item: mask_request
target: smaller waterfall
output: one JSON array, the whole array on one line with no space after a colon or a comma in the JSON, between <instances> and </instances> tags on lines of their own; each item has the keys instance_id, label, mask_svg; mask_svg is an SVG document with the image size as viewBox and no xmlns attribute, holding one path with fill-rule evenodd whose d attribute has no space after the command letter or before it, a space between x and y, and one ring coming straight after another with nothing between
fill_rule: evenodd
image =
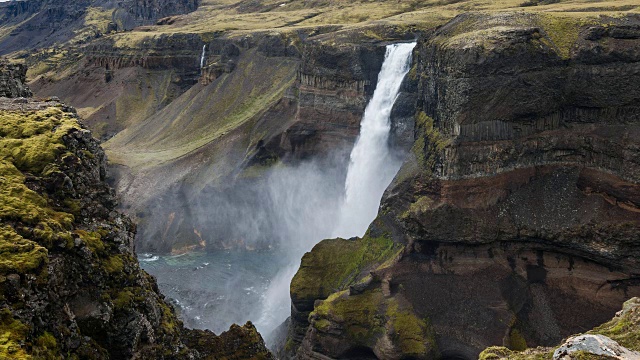
<instances>
[{"instance_id":1,"label":"smaller waterfall","mask_svg":"<svg viewBox=\"0 0 640 360\"><path fill-rule=\"evenodd\" d=\"M203 46L202 53L200 63L200 68L202 69L204 67L205 61L206 48L206 44L204 45Z\"/></svg>"},{"instance_id":2,"label":"smaller waterfall","mask_svg":"<svg viewBox=\"0 0 640 360\"><path fill-rule=\"evenodd\" d=\"M389 44L386 50L385 59L379 74L377 87L372 98L366 108L361 125L360 134L351 153L345 186L345 199L340 211L339 223L333 235L348 238L356 236L362 236L370 224L376 217L383 193L401 166L401 162L390 154L388 146L388 141L390 129L390 114L399 92L402 81L410 68L412 51L416 43Z\"/></svg>"}]
</instances>

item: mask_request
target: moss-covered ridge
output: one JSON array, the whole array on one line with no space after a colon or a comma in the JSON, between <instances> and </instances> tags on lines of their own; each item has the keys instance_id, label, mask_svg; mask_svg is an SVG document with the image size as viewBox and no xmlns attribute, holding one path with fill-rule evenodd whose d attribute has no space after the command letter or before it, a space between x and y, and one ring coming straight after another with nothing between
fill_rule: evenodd
<instances>
[{"instance_id":1,"label":"moss-covered ridge","mask_svg":"<svg viewBox=\"0 0 640 360\"><path fill-rule=\"evenodd\" d=\"M2 99L0 103L0 284L0 359L125 359L133 357L143 359L196 359L219 358L218 349L225 348L225 358L270 357L258 333L250 323L223 337L197 330L186 330L158 290L154 279L139 268L133 249L134 226L129 219L115 211L116 202L113 191L105 184L106 158L97 141L79 124L74 110L55 101L13 100ZM219 344L215 349L196 349L201 342Z\"/></svg>"}]
</instances>

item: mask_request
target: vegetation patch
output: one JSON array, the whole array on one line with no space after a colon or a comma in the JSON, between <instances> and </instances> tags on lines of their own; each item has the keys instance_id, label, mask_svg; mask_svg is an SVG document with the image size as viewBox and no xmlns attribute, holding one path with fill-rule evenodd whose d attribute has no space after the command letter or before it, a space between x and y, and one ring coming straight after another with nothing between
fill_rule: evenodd
<instances>
[{"instance_id":1,"label":"vegetation patch","mask_svg":"<svg viewBox=\"0 0 640 360\"><path fill-rule=\"evenodd\" d=\"M412 148L412 151L421 167L431 173L435 167L437 161L446 147L450 144L450 139L440 132L439 129L434 126L434 120L425 113L421 111L415 114L415 121L417 129L417 138Z\"/></svg>"},{"instance_id":2,"label":"vegetation patch","mask_svg":"<svg viewBox=\"0 0 640 360\"><path fill-rule=\"evenodd\" d=\"M65 149L61 138L72 129L79 129L80 127L74 115L55 107L51 107L44 110L31 112L5 111L0 112L0 159L13 163L20 171L41 174L46 165L51 163Z\"/></svg>"},{"instance_id":3,"label":"vegetation patch","mask_svg":"<svg viewBox=\"0 0 640 360\"><path fill-rule=\"evenodd\" d=\"M625 303L621 312L610 321L590 331L591 334L599 334L604 335L614 340L624 347L634 351L640 351L640 298L633 298Z\"/></svg>"},{"instance_id":4,"label":"vegetation patch","mask_svg":"<svg viewBox=\"0 0 640 360\"><path fill-rule=\"evenodd\" d=\"M395 297L384 297L381 288L375 288L362 293L349 295L349 291L342 291L333 294L319 304L309 316L311 325L321 331L325 331L334 323L339 324L335 327L343 330L345 335L349 338L349 342L355 345L373 348L381 336L387 334L394 345L405 357L422 357L426 354L435 354L436 345L434 332L426 319L421 319L414 313L412 308L401 306Z\"/></svg>"},{"instance_id":5,"label":"vegetation patch","mask_svg":"<svg viewBox=\"0 0 640 360\"><path fill-rule=\"evenodd\" d=\"M301 266L291 283L291 294L294 299L324 299L330 294L344 289L356 280L359 275L367 269L373 269L395 255L402 246L394 243L390 236L372 237L368 233L361 239L351 240L337 239L325 240L316 245L311 252L307 253L303 256Z\"/></svg>"},{"instance_id":6,"label":"vegetation patch","mask_svg":"<svg viewBox=\"0 0 640 360\"><path fill-rule=\"evenodd\" d=\"M29 331L28 327L18 320L14 319L9 309L5 308L0 311L0 358L5 359L23 360L32 358L23 350L22 346Z\"/></svg>"},{"instance_id":7,"label":"vegetation patch","mask_svg":"<svg viewBox=\"0 0 640 360\"><path fill-rule=\"evenodd\" d=\"M47 249L30 240L25 239L14 231L16 230L9 226L4 226L0 228L0 275L39 273L43 265L47 263L48 259L48 253Z\"/></svg>"}]
</instances>

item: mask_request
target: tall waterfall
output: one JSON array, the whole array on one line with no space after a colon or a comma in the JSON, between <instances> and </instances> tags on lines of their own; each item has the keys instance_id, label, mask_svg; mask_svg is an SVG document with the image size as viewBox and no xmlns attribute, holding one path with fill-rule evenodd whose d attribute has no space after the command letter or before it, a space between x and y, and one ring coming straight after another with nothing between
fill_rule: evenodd
<instances>
[{"instance_id":1,"label":"tall waterfall","mask_svg":"<svg viewBox=\"0 0 640 360\"><path fill-rule=\"evenodd\" d=\"M251 319L268 342L273 330L291 315L290 283L299 267L302 256L321 240L337 236L346 237L363 234L376 215L382 195L400 166L400 160L391 154L388 145L391 109L397 97L401 83L409 68L412 50L416 44L388 45L376 89L362 120L360 134L352 151L345 182L345 170L343 161L330 160L319 162L312 160L292 166L275 167L267 173L262 181L236 189L230 189L195 200L191 205L193 214L202 214L204 222L216 220L225 239L240 239L249 246L269 239L279 246L272 252L241 252L194 254L191 261L187 256L161 258L150 256L142 260L147 270L158 275L161 287L179 303L186 322L193 327L214 329L221 332L232 323L242 323ZM202 65L204 66L206 47L203 47Z\"/></svg>"},{"instance_id":2,"label":"tall waterfall","mask_svg":"<svg viewBox=\"0 0 640 360\"><path fill-rule=\"evenodd\" d=\"M288 219L297 227L285 226L285 232L290 233L298 246L289 250L291 257L291 264L280 272L271 282L262 302L262 317L256 321L256 325L263 335L268 337L270 332L290 315L289 285L299 266L301 256L321 240L333 236L346 237L361 236L375 217L384 191L399 169L401 162L390 154L388 144L390 125L390 113L399 91L402 82L410 67L411 53L417 43L404 43L387 46L385 58L378 79L378 83L373 96L367 107L362 121L360 134L352 151L346 182L329 185L331 179L325 174L320 175L316 169L303 167L296 170L294 181L288 180L285 186L275 186L270 189L280 189L273 198L280 202L292 197L277 207L279 212L291 210ZM333 187L336 193L347 193L342 201L331 202L331 191L325 187ZM305 204L301 208L290 204ZM280 181L291 177L280 177ZM334 228L326 225L337 224Z\"/></svg>"},{"instance_id":3,"label":"tall waterfall","mask_svg":"<svg viewBox=\"0 0 640 360\"><path fill-rule=\"evenodd\" d=\"M390 127L390 113L397 97L402 82L410 68L412 51L416 43L387 45L385 59L380 72L376 89L373 96L366 109L361 125L360 134L350 155L350 161L345 186L345 199L341 209L338 225L334 232L335 236L347 238L355 236L362 236L376 216L383 193L401 166L401 162L389 153L388 142Z\"/></svg>"}]
</instances>

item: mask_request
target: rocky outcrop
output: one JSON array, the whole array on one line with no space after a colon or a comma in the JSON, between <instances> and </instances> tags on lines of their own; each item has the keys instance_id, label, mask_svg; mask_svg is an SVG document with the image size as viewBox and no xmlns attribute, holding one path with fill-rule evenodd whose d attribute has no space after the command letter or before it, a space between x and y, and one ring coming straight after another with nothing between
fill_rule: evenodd
<instances>
[{"instance_id":1,"label":"rocky outcrop","mask_svg":"<svg viewBox=\"0 0 640 360\"><path fill-rule=\"evenodd\" d=\"M618 312L612 320L584 334L576 335L568 338L558 348L537 348L524 351L513 351L503 347L494 347L484 350L480 355L479 360L501 360L512 359L525 360L542 359L565 360L592 359L640 359L640 346L637 336L640 326L640 299L633 298L625 302L622 310Z\"/></svg>"},{"instance_id":2,"label":"rocky outcrop","mask_svg":"<svg viewBox=\"0 0 640 360\"><path fill-rule=\"evenodd\" d=\"M41 101L31 100L20 101L0 99L0 207L0 329L3 335L0 358L13 359L45 358L124 359L208 359L224 357L230 359L271 358L255 328L250 323L218 336L210 332L185 329L170 306L159 292L155 279L139 268L134 251L135 226L130 219L115 210L117 202L114 192L106 183L106 157L98 142L79 124L75 110L54 100Z\"/></svg>"},{"instance_id":3,"label":"rocky outcrop","mask_svg":"<svg viewBox=\"0 0 640 360\"><path fill-rule=\"evenodd\" d=\"M30 89L26 85L26 73L27 69L26 66L18 64L11 64L0 60L0 97L14 98L23 97L30 97L32 94Z\"/></svg>"},{"instance_id":4,"label":"rocky outcrop","mask_svg":"<svg viewBox=\"0 0 640 360\"><path fill-rule=\"evenodd\" d=\"M188 13L196 10L199 4L200 0L133 0L120 3L119 8L114 11L113 16L113 21L116 25L116 29L128 30L140 25L153 24L158 20L170 16Z\"/></svg>"},{"instance_id":5,"label":"rocky outcrop","mask_svg":"<svg viewBox=\"0 0 640 360\"><path fill-rule=\"evenodd\" d=\"M583 21L561 15L504 13L497 15L469 14L460 16L423 39L417 46L415 72L419 82L413 150L383 199L379 215L364 238L351 242L356 250L370 245L381 235L404 248L396 256L394 252L373 261L356 256L358 251L332 245L346 240L326 240L305 256L291 287L293 311L289 348L297 349L297 358L340 358L356 354L360 358L401 358L403 332L390 325L389 301L417 319L425 319L432 331L415 331L421 336L411 339L424 346L413 358L432 358L432 351L442 358L473 359L488 345L503 345L516 350L557 344L564 337L608 320L625 300L640 293L637 276L640 236L638 150L638 65L640 61L640 20L634 16ZM354 259L349 266L337 263L327 267L325 262L343 258ZM363 310L358 298L376 299Z\"/></svg>"}]
</instances>

